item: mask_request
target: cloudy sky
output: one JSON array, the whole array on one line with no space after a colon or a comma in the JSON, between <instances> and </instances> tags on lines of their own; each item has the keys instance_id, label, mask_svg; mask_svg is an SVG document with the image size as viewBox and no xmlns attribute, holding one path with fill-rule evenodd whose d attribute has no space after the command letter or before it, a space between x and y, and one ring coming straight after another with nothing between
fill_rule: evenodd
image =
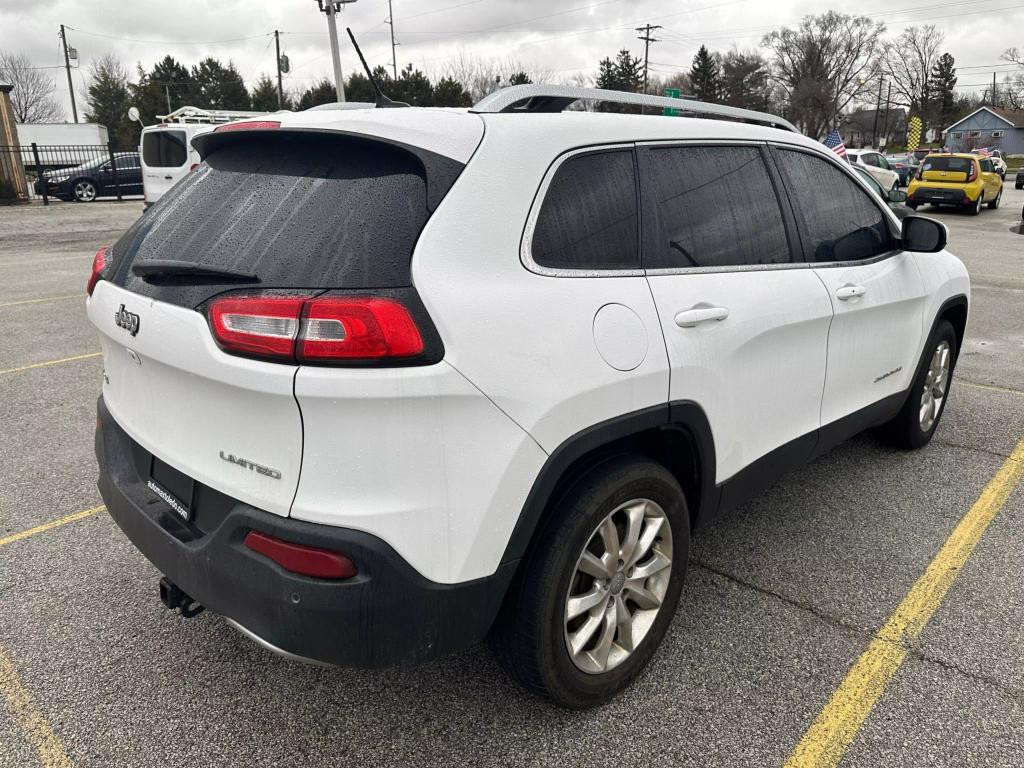
<instances>
[{"instance_id":1,"label":"cloudy sky","mask_svg":"<svg viewBox=\"0 0 1024 768\"><path fill-rule=\"evenodd\" d=\"M418 0L393 0L399 67L411 62L431 75L441 75L461 56L516 59L529 71L546 71L552 79L567 80L577 73L593 74L598 60L626 46L639 56L644 48L633 28L646 23L662 25L651 51L652 70L663 75L686 68L702 41L712 49L756 48L764 33L829 7L804 0ZM273 29L282 31L282 47L293 65L285 87L300 90L331 71L325 19L310 0L0 0L0 50L26 52L37 67L55 67L62 62L58 38L59 24L69 26L68 40L78 51L81 66L73 74L77 94L82 94L90 60L111 51L133 70L136 61L147 67L168 52L189 65L207 55L234 61L249 84L262 72L274 72ZM909 24L933 23L945 32L945 47L956 57L963 90L981 90L997 70L1001 81L1009 67L999 64L1001 51L1013 46L1024 48L1024 0L862 0L838 8L884 21L893 36ZM391 62L387 0L360 0L345 7L340 26L351 26L372 65ZM43 70L53 74L63 103L67 104L67 79L59 68ZM343 68L347 72L359 64L348 46L343 48Z\"/></svg>"}]
</instances>

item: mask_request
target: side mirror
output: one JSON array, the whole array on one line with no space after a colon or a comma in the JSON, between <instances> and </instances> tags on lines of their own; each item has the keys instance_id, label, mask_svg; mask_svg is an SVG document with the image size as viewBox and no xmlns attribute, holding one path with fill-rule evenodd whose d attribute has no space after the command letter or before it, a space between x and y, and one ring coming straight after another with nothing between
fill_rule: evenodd
<instances>
[{"instance_id":1,"label":"side mirror","mask_svg":"<svg viewBox=\"0 0 1024 768\"><path fill-rule=\"evenodd\" d=\"M947 243L948 231L945 225L933 219L921 216L912 216L903 219L901 237L903 250L912 252L931 253L943 250Z\"/></svg>"},{"instance_id":2,"label":"side mirror","mask_svg":"<svg viewBox=\"0 0 1024 768\"><path fill-rule=\"evenodd\" d=\"M907 199L907 193L902 190L890 190L888 194L888 198L890 202L897 203L904 203Z\"/></svg>"}]
</instances>

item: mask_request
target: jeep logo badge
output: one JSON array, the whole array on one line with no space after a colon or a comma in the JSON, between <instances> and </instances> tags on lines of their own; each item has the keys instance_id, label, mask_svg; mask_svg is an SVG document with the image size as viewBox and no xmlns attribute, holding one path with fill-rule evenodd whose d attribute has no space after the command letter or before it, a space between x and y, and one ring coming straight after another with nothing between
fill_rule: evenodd
<instances>
[{"instance_id":1,"label":"jeep logo badge","mask_svg":"<svg viewBox=\"0 0 1024 768\"><path fill-rule=\"evenodd\" d=\"M140 324L140 319L138 314L127 311L124 304L121 304L120 308L115 314L115 322L117 326L121 327L130 332L131 336L135 336L138 332Z\"/></svg>"}]
</instances>

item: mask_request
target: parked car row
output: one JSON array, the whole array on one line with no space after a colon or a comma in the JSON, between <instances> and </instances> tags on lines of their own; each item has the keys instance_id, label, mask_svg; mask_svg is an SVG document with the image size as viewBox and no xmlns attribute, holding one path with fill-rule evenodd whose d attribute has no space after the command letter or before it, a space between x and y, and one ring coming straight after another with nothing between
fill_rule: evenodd
<instances>
[{"instance_id":1,"label":"parked car row","mask_svg":"<svg viewBox=\"0 0 1024 768\"><path fill-rule=\"evenodd\" d=\"M139 195L143 194L141 163L137 152L120 152L114 154L113 162L109 157L101 157L71 168L43 172L34 184L36 194L49 196L68 201L91 202L100 197L118 195Z\"/></svg>"}]
</instances>

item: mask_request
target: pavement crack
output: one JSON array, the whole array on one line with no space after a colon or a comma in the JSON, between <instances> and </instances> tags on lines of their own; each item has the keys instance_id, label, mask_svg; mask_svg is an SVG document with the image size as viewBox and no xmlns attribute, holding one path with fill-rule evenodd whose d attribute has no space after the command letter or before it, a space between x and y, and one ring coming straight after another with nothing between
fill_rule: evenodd
<instances>
[{"instance_id":1,"label":"pavement crack","mask_svg":"<svg viewBox=\"0 0 1024 768\"><path fill-rule=\"evenodd\" d=\"M1008 459L1011 454L979 447L961 444L949 441L937 439L933 437L933 442L945 446L968 451L972 451L1004 459Z\"/></svg>"},{"instance_id":2,"label":"pavement crack","mask_svg":"<svg viewBox=\"0 0 1024 768\"><path fill-rule=\"evenodd\" d=\"M822 611L812 604L797 600L775 591L753 583L717 568L696 558L691 558L691 563L736 584L774 598L800 610L811 614L825 622L839 628L857 633L866 637L874 637L874 632L866 627L855 625L841 618Z\"/></svg>"},{"instance_id":3,"label":"pavement crack","mask_svg":"<svg viewBox=\"0 0 1024 768\"><path fill-rule=\"evenodd\" d=\"M973 681L993 687L1002 693L1020 702L1024 702L1024 689L1007 685L994 677L969 670L953 662L930 655L915 643L905 646L909 654L920 661L938 666L950 672L956 673Z\"/></svg>"}]
</instances>

